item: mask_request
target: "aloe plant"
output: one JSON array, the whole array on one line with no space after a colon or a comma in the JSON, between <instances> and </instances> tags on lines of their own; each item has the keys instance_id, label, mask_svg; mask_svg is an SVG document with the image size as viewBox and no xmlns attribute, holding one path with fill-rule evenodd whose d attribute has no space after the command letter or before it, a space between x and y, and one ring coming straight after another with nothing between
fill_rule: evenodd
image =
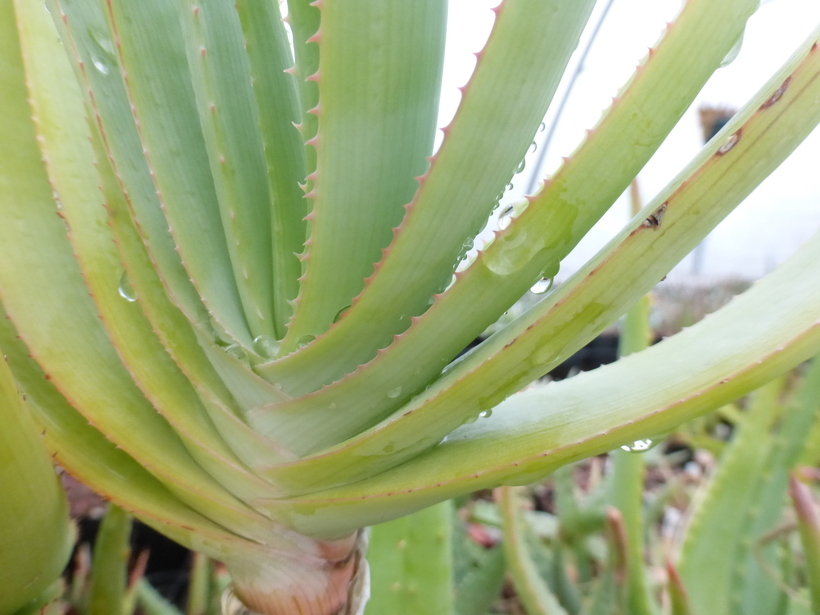
<instances>
[{"instance_id":1,"label":"aloe plant","mask_svg":"<svg viewBox=\"0 0 820 615\"><path fill-rule=\"evenodd\" d=\"M648 291L798 145L820 120L820 56L816 32L659 196L581 271L457 362L459 352L539 280L554 277L561 260L623 192L738 40L757 0L689 0L576 152L532 195L514 207L514 216L474 258L464 258L530 146L594 2L507 0L495 8L495 25L438 151L433 150L447 7L445 0L290 0L285 26L277 1L48 0L45 5L16 0L0 4L0 241L0 344L57 461L114 502L180 542L225 562L234 578L225 611L352 613L362 608L367 585L362 528L479 488L532 481L564 463L667 429L761 384L820 350L820 238L809 243L793 258L721 312L664 343L572 381L511 396L595 336Z\"/></svg>"}]
</instances>

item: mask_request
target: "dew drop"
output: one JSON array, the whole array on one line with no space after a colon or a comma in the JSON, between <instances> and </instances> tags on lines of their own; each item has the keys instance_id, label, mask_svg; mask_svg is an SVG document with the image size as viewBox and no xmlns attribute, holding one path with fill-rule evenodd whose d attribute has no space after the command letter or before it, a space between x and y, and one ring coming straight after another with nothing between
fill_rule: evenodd
<instances>
[{"instance_id":1,"label":"dew drop","mask_svg":"<svg viewBox=\"0 0 820 615\"><path fill-rule=\"evenodd\" d=\"M305 335L300 337L297 341L297 348L301 348L307 345L315 339L315 335Z\"/></svg>"},{"instance_id":2,"label":"dew drop","mask_svg":"<svg viewBox=\"0 0 820 615\"><path fill-rule=\"evenodd\" d=\"M629 444L621 445L621 449L628 452L643 452L648 450L653 447L653 441L650 439L639 439Z\"/></svg>"},{"instance_id":3,"label":"dew drop","mask_svg":"<svg viewBox=\"0 0 820 615\"><path fill-rule=\"evenodd\" d=\"M462 424L464 425L468 425L476 422L480 416L480 412L479 414L474 414L469 416L464 420Z\"/></svg>"},{"instance_id":4,"label":"dew drop","mask_svg":"<svg viewBox=\"0 0 820 615\"><path fill-rule=\"evenodd\" d=\"M526 163L526 159L522 159L517 166L515 170L516 175L517 174L522 172L525 168ZM507 189L512 189L512 184L509 184L509 188Z\"/></svg>"},{"instance_id":5,"label":"dew drop","mask_svg":"<svg viewBox=\"0 0 820 615\"><path fill-rule=\"evenodd\" d=\"M538 128L538 131L539 133L544 132L545 128L546 130L546 126L545 122L541 122Z\"/></svg>"},{"instance_id":6,"label":"dew drop","mask_svg":"<svg viewBox=\"0 0 820 615\"><path fill-rule=\"evenodd\" d=\"M109 74L109 68L103 61L96 57L92 57L92 63L95 68L101 73L105 75Z\"/></svg>"},{"instance_id":7,"label":"dew drop","mask_svg":"<svg viewBox=\"0 0 820 615\"><path fill-rule=\"evenodd\" d=\"M395 399L399 397L400 396L402 391L402 387L399 386L387 392L387 397L391 399Z\"/></svg>"},{"instance_id":8,"label":"dew drop","mask_svg":"<svg viewBox=\"0 0 820 615\"><path fill-rule=\"evenodd\" d=\"M550 290L553 286L554 278L542 278L534 284L530 289L530 292L534 294L543 294Z\"/></svg>"},{"instance_id":9,"label":"dew drop","mask_svg":"<svg viewBox=\"0 0 820 615\"><path fill-rule=\"evenodd\" d=\"M247 359L247 354L245 350L238 344L233 343L225 348L225 352L230 355L238 359L243 361Z\"/></svg>"},{"instance_id":10,"label":"dew drop","mask_svg":"<svg viewBox=\"0 0 820 615\"><path fill-rule=\"evenodd\" d=\"M530 146L529 151L530 154L535 153L538 147L536 142L534 141L533 141Z\"/></svg>"},{"instance_id":11,"label":"dew drop","mask_svg":"<svg viewBox=\"0 0 820 615\"><path fill-rule=\"evenodd\" d=\"M509 227L512 220L514 209L513 205L509 205L503 209L499 215L498 222L498 226L500 230L504 230Z\"/></svg>"},{"instance_id":12,"label":"dew drop","mask_svg":"<svg viewBox=\"0 0 820 615\"><path fill-rule=\"evenodd\" d=\"M725 67L731 64L738 56L741 50L743 43L744 38L744 34L742 32L741 34L721 62L719 68Z\"/></svg>"},{"instance_id":13,"label":"dew drop","mask_svg":"<svg viewBox=\"0 0 820 615\"><path fill-rule=\"evenodd\" d=\"M488 409L479 413L479 418L488 418L492 416L493 411L492 409Z\"/></svg>"},{"instance_id":14,"label":"dew drop","mask_svg":"<svg viewBox=\"0 0 820 615\"><path fill-rule=\"evenodd\" d=\"M131 285L128 277L126 272L124 272L121 277L119 282L118 291L121 297L125 299L130 302L133 302L137 300L136 294Z\"/></svg>"},{"instance_id":15,"label":"dew drop","mask_svg":"<svg viewBox=\"0 0 820 615\"><path fill-rule=\"evenodd\" d=\"M352 306L348 305L339 310L334 318L333 323L335 323L339 321L347 310Z\"/></svg>"},{"instance_id":16,"label":"dew drop","mask_svg":"<svg viewBox=\"0 0 820 615\"><path fill-rule=\"evenodd\" d=\"M266 335L258 335L253 342L253 349L258 355L264 358L272 358L279 352L279 344L272 336Z\"/></svg>"},{"instance_id":17,"label":"dew drop","mask_svg":"<svg viewBox=\"0 0 820 615\"><path fill-rule=\"evenodd\" d=\"M514 184L511 182L507 184L505 189L506 191L510 191L514 189Z\"/></svg>"}]
</instances>

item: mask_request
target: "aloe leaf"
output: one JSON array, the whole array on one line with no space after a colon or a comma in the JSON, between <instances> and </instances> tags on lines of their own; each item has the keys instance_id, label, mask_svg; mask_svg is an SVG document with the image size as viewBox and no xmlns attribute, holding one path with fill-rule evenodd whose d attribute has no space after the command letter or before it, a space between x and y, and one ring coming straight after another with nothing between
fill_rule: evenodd
<instances>
[{"instance_id":1,"label":"aloe leaf","mask_svg":"<svg viewBox=\"0 0 820 615\"><path fill-rule=\"evenodd\" d=\"M351 304L392 238L392 228L398 226L417 185L414 177L423 174L427 165L425 158L431 153L437 116L446 18L446 3L441 0L389 0L350 0L344 3L326 2L321 5L321 26L315 37L320 49L318 71L309 77L319 83L318 132L307 144L316 150L318 168L309 176L313 184L306 197L311 201L300 290L286 336L282 342L282 352L290 352L326 330L340 312Z\"/></svg>"},{"instance_id":2,"label":"aloe leaf","mask_svg":"<svg viewBox=\"0 0 820 615\"><path fill-rule=\"evenodd\" d=\"M238 495L257 494L271 487L244 468L213 425L189 382L177 368L154 334L150 323L124 292L120 282L122 271L116 246L106 227L107 216L100 191L90 135L85 122L82 103L68 63L48 15L38 7L26 4L18 13L29 95L36 122L37 137L48 174L50 184L69 229L68 235L84 278L111 340L135 381L154 406L176 429L192 456L229 490Z\"/></svg>"},{"instance_id":3,"label":"aloe leaf","mask_svg":"<svg viewBox=\"0 0 820 615\"><path fill-rule=\"evenodd\" d=\"M360 296L361 280L370 275L378 254L360 272L353 291L332 304L339 309L352 306L329 332L297 354L259 370L268 380L281 381L290 393L303 394L336 379L370 359L409 324L408 318L422 313L429 306L428 300L447 282L466 240L477 233L498 201L491 196L501 193L530 145L590 11L593 2L569 3L516 0L498 6L496 25L468 86L463 87L463 100L441 146L427 170L423 156L429 154L433 133L428 126L425 141L401 169L410 183L399 197L398 206L408 203L405 219L393 218L391 224L398 227L393 241ZM326 107L324 103L325 73L321 72L322 95L319 142L323 148ZM318 199L322 199L323 170L320 151ZM401 131L425 131L405 122ZM319 209L311 227L317 229L322 217ZM324 37L328 17L323 14L322 31ZM316 363L316 356L324 357L320 366ZM525 44L528 54L518 53ZM283 351L293 350L293 345L283 347ZM417 189L413 176L419 176Z\"/></svg>"},{"instance_id":4,"label":"aloe leaf","mask_svg":"<svg viewBox=\"0 0 820 615\"><path fill-rule=\"evenodd\" d=\"M756 393L753 404L729 447L692 516L685 537L678 567L683 581L689 589L691 603L698 612L707 607L710 613L733 613L737 605L737 597L733 601L732 594L740 595L742 587L738 582L735 570L737 566L744 567L746 558L750 555L748 547L743 550L742 542L754 539L749 533L749 518L747 514L738 519L737 511L747 511L761 504L754 498L761 482L760 477L767 467L772 444L768 433L780 410L777 399L782 390L782 382L776 379Z\"/></svg>"},{"instance_id":5,"label":"aloe leaf","mask_svg":"<svg viewBox=\"0 0 820 615\"><path fill-rule=\"evenodd\" d=\"M687 420L737 398L780 375L820 351L820 272L814 265L820 258L820 235L811 240L781 266L727 306L692 327L641 352L571 379L522 392L501 403L488 418L460 427L430 451L388 471L353 484L279 502L266 502L267 506L289 516L298 527L334 534L371 519L398 516L460 494L505 483L527 484L572 461L600 453L654 433L662 433Z\"/></svg>"},{"instance_id":6,"label":"aloe leaf","mask_svg":"<svg viewBox=\"0 0 820 615\"><path fill-rule=\"evenodd\" d=\"M519 598L523 604L528 615L566 615L566 611L562 608L557 599L552 593L545 581L541 578L528 550L525 538L525 526L519 510L518 497L515 489L510 487L500 487L499 492L499 509L503 519L504 537L503 546L508 570L512 578Z\"/></svg>"},{"instance_id":7,"label":"aloe leaf","mask_svg":"<svg viewBox=\"0 0 820 615\"><path fill-rule=\"evenodd\" d=\"M66 236L66 228L58 213L43 165L28 107L17 32L4 50L4 59L11 68L2 74L3 103L9 121L3 123L0 134L3 151L0 169L0 298L18 332L54 384L82 409L87 418L103 429L125 449L152 469L187 497L201 503L201 509L219 515L229 523L237 517L254 516L248 509L233 498L194 461L165 421L160 417L134 384L108 339L86 287ZM40 250L27 249L32 245L41 245ZM51 310L52 305L61 305L60 311ZM67 354L61 348L71 348L73 353ZM144 441L151 441L154 446L146 447Z\"/></svg>"},{"instance_id":8,"label":"aloe leaf","mask_svg":"<svg viewBox=\"0 0 820 615\"><path fill-rule=\"evenodd\" d=\"M209 323L211 317L202 302L178 253L161 205L150 167L144 153L144 147L136 125L128 93L125 86L119 61L102 4L86 2L63 3L59 0L49 0L49 6L82 87L100 130L118 180L121 184L137 227L163 283L176 304L180 307L192 323Z\"/></svg>"},{"instance_id":9,"label":"aloe leaf","mask_svg":"<svg viewBox=\"0 0 820 615\"><path fill-rule=\"evenodd\" d=\"M351 374L317 392L283 405L280 409L297 413L302 421L313 421L317 440L325 428L337 438L350 437L397 408L438 375L448 362L528 289L543 270L563 258L606 209L619 196L669 132L722 58L720 48L703 56L691 56L689 37L696 33L710 32L710 43L728 48L743 20L715 19L716 4L697 0L686 4L675 25L650 55L596 129L538 197L538 203L528 208L461 274L447 292L437 297L430 309L376 358ZM280 421L275 408L258 410L259 418L250 417L261 429ZM530 263L513 275L500 275L498 263ZM319 347L324 337L301 352L280 361L282 366ZM754 3L741 0L733 10L748 13ZM577 210L566 206L563 198L588 205ZM634 140L634 133L653 135L650 141ZM550 249L530 251L530 246L545 243ZM564 234L572 229L572 241L566 241ZM634 108L647 109L647 113L635 114ZM416 366L412 373L405 369L406 364ZM399 391L394 399L385 395ZM532 232L521 230L533 225ZM311 371L306 363L302 371Z\"/></svg>"},{"instance_id":10,"label":"aloe leaf","mask_svg":"<svg viewBox=\"0 0 820 615\"><path fill-rule=\"evenodd\" d=\"M264 147L270 191L274 202L271 213L273 262L273 307L276 338L282 338L292 310L290 303L297 295L301 264L296 256L302 249L305 236L305 223L303 219L306 213L304 194L298 183L305 181L306 171L305 149L302 138L294 124L301 120L296 79L283 71L293 66L293 59L279 9L275 3L241 0L235 4L241 21L249 62L262 142Z\"/></svg>"},{"instance_id":11,"label":"aloe leaf","mask_svg":"<svg viewBox=\"0 0 820 615\"><path fill-rule=\"evenodd\" d=\"M794 505L806 564L807 579L811 595L812 613L820 613L820 520L810 490L793 476L790 476L790 495Z\"/></svg>"},{"instance_id":12,"label":"aloe leaf","mask_svg":"<svg viewBox=\"0 0 820 615\"><path fill-rule=\"evenodd\" d=\"M116 52L133 118L136 123L144 157L149 167L159 202L183 262L204 303L231 337L250 348L253 340L245 316L249 307L243 305L234 275L205 142L200 124L177 12L172 3L156 1L139 3L115 2L107 4L110 31L105 32L106 39ZM78 37L75 30L75 40L81 45L89 42ZM113 65L108 71L117 71Z\"/></svg>"},{"instance_id":13,"label":"aloe leaf","mask_svg":"<svg viewBox=\"0 0 820 615\"><path fill-rule=\"evenodd\" d=\"M152 329L170 356L195 389L209 416L225 441L240 459L251 466L281 462L293 458L288 452L255 432L242 421L243 409L239 402L255 384L262 388L263 399L282 399L281 395L271 386L235 362L228 353L214 347L209 355L203 348L213 348L213 340L197 333L182 313L171 301L165 292L128 212L127 206L102 148L98 131L92 131L92 140L110 227L125 268L119 292L136 301L151 324ZM221 371L233 374L227 381L241 394L236 400L214 366L219 366ZM150 362L144 367L155 371L158 366ZM163 364L166 359L160 357L159 364ZM162 377L167 379L167 373L163 370ZM254 398L252 404L258 403L258 398ZM190 385L180 385L183 390Z\"/></svg>"},{"instance_id":14,"label":"aloe leaf","mask_svg":"<svg viewBox=\"0 0 820 615\"><path fill-rule=\"evenodd\" d=\"M371 571L371 596L364 613L368 615L422 615L433 613L445 615L453 613L451 526L453 516L452 503L448 501L404 517L371 528L368 549L368 560Z\"/></svg>"},{"instance_id":15,"label":"aloe leaf","mask_svg":"<svg viewBox=\"0 0 820 615\"><path fill-rule=\"evenodd\" d=\"M666 565L668 581L668 591L670 602L670 611L671 615L693 615L687 591L678 571L671 561L667 561Z\"/></svg>"},{"instance_id":16,"label":"aloe leaf","mask_svg":"<svg viewBox=\"0 0 820 615\"><path fill-rule=\"evenodd\" d=\"M304 142L316 136L318 127L318 115L315 111L319 101L319 90L317 81L307 79L319 70L320 49L316 37L321 22L320 3L315 0L292 0L287 2L288 16L284 21L290 25L292 34L295 62L290 71L295 77L299 90L299 98L301 113L301 121L296 125ZM305 152L306 158L306 170L309 175L316 170L316 148L308 147ZM313 179L305 179L305 192L313 188Z\"/></svg>"},{"instance_id":17,"label":"aloe leaf","mask_svg":"<svg viewBox=\"0 0 820 615\"><path fill-rule=\"evenodd\" d=\"M276 336L273 318L271 216L272 195L268 191L267 169L259 127L259 118L253 94L249 60L244 50L244 40L239 17L233 2L222 0L179 0L176 5L203 137L233 273L242 303L246 321L253 336ZM145 109L146 123L150 121L149 109ZM181 111L189 111L183 103Z\"/></svg>"},{"instance_id":18,"label":"aloe leaf","mask_svg":"<svg viewBox=\"0 0 820 615\"><path fill-rule=\"evenodd\" d=\"M589 263L557 291L454 364L431 386L376 426L347 441L294 464L271 469L270 474L286 489L292 484L306 491L362 479L404 462L436 444L457 426L489 414L505 397L536 379L584 345L647 292L804 139L820 119L820 106L816 102L820 89L820 53L816 52L818 36L816 32L726 127L666 189Z\"/></svg>"},{"instance_id":19,"label":"aloe leaf","mask_svg":"<svg viewBox=\"0 0 820 615\"><path fill-rule=\"evenodd\" d=\"M0 430L0 485L3 495L0 499L0 612L11 613L29 603L36 602L39 595L58 578L70 555L73 541L66 500L48 453L28 408L21 397L4 356L0 360L0 417L3 426ZM7 14L0 13L0 28L5 29ZM6 352L0 344L0 354Z\"/></svg>"},{"instance_id":20,"label":"aloe leaf","mask_svg":"<svg viewBox=\"0 0 820 615\"><path fill-rule=\"evenodd\" d=\"M820 362L815 357L794 395L794 400L787 405L776 436L773 440L772 449L766 464L766 471L761 474L760 487L756 497L756 504L747 513L749 520L747 531L752 540L758 540L777 526L781 518L788 488L788 472L795 467L804 449L813 425L817 423L817 410L820 405ZM763 612L773 611L786 602L787 597L780 587L772 585L766 565L777 567L781 559L781 551L777 543L768 543L759 550L747 555L744 569L739 569L733 584L742 588L742 603L733 605L733 609ZM765 564L761 566L761 557Z\"/></svg>"},{"instance_id":21,"label":"aloe leaf","mask_svg":"<svg viewBox=\"0 0 820 615\"><path fill-rule=\"evenodd\" d=\"M172 604L165 599L145 578L138 580L137 589L137 600L141 610L146 615L181 615L181 612Z\"/></svg>"},{"instance_id":22,"label":"aloe leaf","mask_svg":"<svg viewBox=\"0 0 820 615\"><path fill-rule=\"evenodd\" d=\"M125 511L114 505L109 504L98 531L93 552L93 564L91 574L87 609L88 615L107 615L123 613L130 552L131 517Z\"/></svg>"},{"instance_id":23,"label":"aloe leaf","mask_svg":"<svg viewBox=\"0 0 820 615\"><path fill-rule=\"evenodd\" d=\"M242 539L188 507L160 481L92 426L77 412L55 388L28 353L0 306L0 344L20 390L43 433L43 438L55 461L83 483L92 484L99 493L178 542L192 548L203 548L217 557L224 555L224 551L213 547L221 542L242 543Z\"/></svg>"},{"instance_id":24,"label":"aloe leaf","mask_svg":"<svg viewBox=\"0 0 820 615\"><path fill-rule=\"evenodd\" d=\"M505 577L506 567L504 552L502 546L496 546L491 549L476 567L468 571L455 588L454 611L457 615L486 615L492 605L500 594Z\"/></svg>"}]
</instances>

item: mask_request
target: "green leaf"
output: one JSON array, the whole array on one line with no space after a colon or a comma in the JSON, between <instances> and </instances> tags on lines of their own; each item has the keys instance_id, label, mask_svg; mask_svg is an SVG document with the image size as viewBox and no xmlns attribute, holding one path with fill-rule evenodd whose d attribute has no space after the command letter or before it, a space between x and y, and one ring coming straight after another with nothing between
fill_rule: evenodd
<instances>
[{"instance_id":1,"label":"green leaf","mask_svg":"<svg viewBox=\"0 0 820 615\"><path fill-rule=\"evenodd\" d=\"M455 588L455 605L454 612L458 615L486 615L492 605L501 593L506 571L505 553L500 545L491 549L479 563L468 571Z\"/></svg>"},{"instance_id":2,"label":"green leaf","mask_svg":"<svg viewBox=\"0 0 820 615\"><path fill-rule=\"evenodd\" d=\"M517 595L523 604L528 615L567 615L565 611L540 575L529 553L525 537L525 529L517 500L520 498L512 487L500 487L499 507L504 523L504 537L503 546L508 569L515 585Z\"/></svg>"},{"instance_id":3,"label":"green leaf","mask_svg":"<svg viewBox=\"0 0 820 615\"><path fill-rule=\"evenodd\" d=\"M95 542L87 608L89 615L101 615L124 614L124 608L128 570L128 564L131 552L130 547L131 519L127 512L109 503L99 528Z\"/></svg>"},{"instance_id":4,"label":"green leaf","mask_svg":"<svg viewBox=\"0 0 820 615\"><path fill-rule=\"evenodd\" d=\"M761 477L767 469L772 443L768 432L781 412L776 400L782 390L782 381L775 380L756 392L753 404L721 460L718 470L710 480L706 491L692 514L682 547L679 565L680 575L689 590L691 603L696 612L707 608L710 613L734 613L743 589L735 569L745 567L750 554L751 533L749 511L761 505L756 496L762 482ZM746 513L738 517L738 510Z\"/></svg>"},{"instance_id":5,"label":"green leaf","mask_svg":"<svg viewBox=\"0 0 820 615\"><path fill-rule=\"evenodd\" d=\"M375 359L327 387L276 408L261 409L249 417L260 430L275 433L291 411L307 423L320 442L324 431L338 440L355 435L407 401L435 378L453 357L463 349L533 284L542 271L561 260L622 192L672 128L721 59L720 45L728 49L743 23L743 18L715 18L716 4L699 0L687 3L674 26L623 91L618 103L613 105L601 123L538 196L538 204L527 208L486 250L467 270L458 274L455 284L445 293L437 297L430 309ZM346 326L353 327L353 320L343 319L330 332L302 351L271 365L271 369L284 369L290 360L304 374L314 373L316 360L309 361L313 349L325 348L325 341ZM689 37L704 33L718 49L692 57ZM742 0L730 9L748 13L756 3ZM498 265L503 262L516 263L515 274ZM581 208L568 207L566 199L586 205ZM635 133L653 136L650 140L633 139ZM473 97L479 91L471 85L466 94ZM530 248L542 244L550 247L546 250ZM636 114L635 109L647 109L646 113ZM564 236L571 231L571 242ZM475 134L485 134L482 127ZM466 189L459 180L459 190ZM349 346L339 346L347 353Z\"/></svg>"},{"instance_id":6,"label":"green leaf","mask_svg":"<svg viewBox=\"0 0 820 615\"><path fill-rule=\"evenodd\" d=\"M790 476L790 495L794 505L806 564L806 575L811 595L812 613L820 613L820 520L810 490L793 476Z\"/></svg>"},{"instance_id":7,"label":"green leaf","mask_svg":"<svg viewBox=\"0 0 820 615\"><path fill-rule=\"evenodd\" d=\"M191 455L230 491L241 496L274 490L244 467L213 425L190 382L178 369L153 332L151 324L123 289L122 270L116 245L106 225L108 217L99 185L101 180L94 166L107 168L107 159L95 161L91 135L84 120L83 107L66 57L56 36L53 23L43 11L29 9L20 13L23 51L30 99L36 122L37 137L53 192L60 205L60 211L70 230L68 235L83 276L110 339L135 382L157 410L176 430Z\"/></svg>"},{"instance_id":8,"label":"green leaf","mask_svg":"<svg viewBox=\"0 0 820 615\"><path fill-rule=\"evenodd\" d=\"M350 485L268 505L306 531L344 532L352 524L398 516L459 494L507 483L527 484L572 461L600 453L654 433L662 433L687 420L737 398L784 373L820 350L820 270L812 265L820 260L820 239L818 235L772 273L713 315L663 342L611 364L566 380L519 393L498 406L491 416L456 430L429 452L381 474Z\"/></svg>"},{"instance_id":9,"label":"green leaf","mask_svg":"<svg viewBox=\"0 0 820 615\"><path fill-rule=\"evenodd\" d=\"M153 0L136 4L128 2L112 2L107 4L110 29L105 35L110 45L114 39L121 69L127 76L123 80L138 129L145 159L151 171L158 198L185 266L206 305L230 336L250 349L253 337L245 320L249 306L242 303L235 279L205 141L201 127L177 13L173 3Z\"/></svg>"},{"instance_id":10,"label":"green leaf","mask_svg":"<svg viewBox=\"0 0 820 615\"><path fill-rule=\"evenodd\" d=\"M51 460L27 406L17 388L4 356L0 360L0 472L0 489L4 495L0 499L0 613L11 613L28 603L37 601L37 597L58 578L70 555L74 537L68 516L68 506ZM10 11L0 10L0 30L10 21L6 19ZM0 343L0 354L6 351Z\"/></svg>"},{"instance_id":11,"label":"green leaf","mask_svg":"<svg viewBox=\"0 0 820 615\"><path fill-rule=\"evenodd\" d=\"M295 77L283 72L293 66L293 60L278 6L274 3L240 0L235 4L242 24L246 49L248 54L261 135L264 147L270 192L273 198L273 207L271 212L273 261L273 311L277 338L284 337L286 323L292 312L290 303L297 295L301 264L297 257L304 243L306 226L303 219L306 213L304 194L298 183L305 181L306 171L305 149L301 135L294 125L301 117Z\"/></svg>"},{"instance_id":12,"label":"green leaf","mask_svg":"<svg viewBox=\"0 0 820 615\"><path fill-rule=\"evenodd\" d=\"M108 28L107 19L101 3L82 2L62 3L58 0L49 0L49 6L75 70L76 75L91 111L89 115L96 120L118 181L121 186L136 226L162 281L170 296L192 323L208 323L210 317L184 267L160 205L156 187L151 175L152 171L144 154L142 141L134 119L128 94L123 79L118 55Z\"/></svg>"},{"instance_id":13,"label":"green leaf","mask_svg":"<svg viewBox=\"0 0 820 615\"><path fill-rule=\"evenodd\" d=\"M502 191L531 144L593 3L568 3L519 0L503 3L496 9L497 21L486 48L478 54L479 62L470 83L462 89L462 103L428 169L422 157L430 153L419 148L411 170L406 164L402 171L410 182L410 191L402 194L398 206L408 203L406 216L392 219L391 226L397 226L395 238L374 271L371 266L380 255L368 262L353 292L333 304L338 309L352 306L327 333L298 353L259 369L268 380L279 381L293 394L303 394L333 381L366 362L410 324L408 318L417 316L427 309L433 293L440 292L449 279L458 257L466 251L465 242L477 233L498 201L493 196ZM322 98L319 146L324 147L324 120L327 109ZM405 123L399 127L404 137L425 128ZM320 160L317 198L322 199L323 164ZM345 230L335 242L356 242L355 237ZM318 209L311 227L317 229L323 217ZM363 292L350 302L361 289L361 278L371 275ZM349 229L351 222L339 222L333 229ZM433 133L428 128L424 138L429 149ZM319 87L324 88L326 76L323 71ZM314 235L316 249L323 237ZM326 19L323 15L322 32L325 36ZM372 125L373 118L360 119ZM413 175L419 176L417 190ZM344 254L339 246L335 254ZM305 284L310 283L310 269Z\"/></svg>"},{"instance_id":14,"label":"green leaf","mask_svg":"<svg viewBox=\"0 0 820 615\"><path fill-rule=\"evenodd\" d=\"M318 118L318 132L307 144L316 150L317 166L309 178L313 183L306 197L311 201L300 291L281 351L289 353L325 331L360 291L390 241L417 186L414 177L424 173L432 149L441 77L447 3L441 0L349 0L343 3L327 2L321 5L321 26L315 38L320 50L318 70L308 78L319 84L319 102L313 112Z\"/></svg>"},{"instance_id":15,"label":"green leaf","mask_svg":"<svg viewBox=\"0 0 820 615\"><path fill-rule=\"evenodd\" d=\"M558 290L467 355L452 364L441 378L376 426L339 445L304 460L270 471L280 485L306 491L359 480L400 464L434 446L458 426L489 414L504 398L544 374L590 340L647 292L804 139L820 119L820 107L814 102L820 93L820 53L816 53L816 32L725 128L722 136L709 144L684 171L589 263Z\"/></svg>"},{"instance_id":16,"label":"green leaf","mask_svg":"<svg viewBox=\"0 0 820 615\"><path fill-rule=\"evenodd\" d=\"M365 615L424 615L431 613L446 615L453 612L451 525L453 521L452 503L448 501L399 519L375 526L371 529L368 550L368 560L371 572L371 597L365 610Z\"/></svg>"},{"instance_id":17,"label":"green leaf","mask_svg":"<svg viewBox=\"0 0 820 615\"><path fill-rule=\"evenodd\" d=\"M276 335L273 314L271 215L272 198L267 178L267 168L259 126L260 119L253 90L249 59L244 49L244 38L235 4L225 0L178 0L176 4L199 119L233 273L252 337ZM162 19L161 13L149 14L148 19ZM149 110L145 109L144 122L150 122ZM190 111L183 103L179 111Z\"/></svg>"}]
</instances>

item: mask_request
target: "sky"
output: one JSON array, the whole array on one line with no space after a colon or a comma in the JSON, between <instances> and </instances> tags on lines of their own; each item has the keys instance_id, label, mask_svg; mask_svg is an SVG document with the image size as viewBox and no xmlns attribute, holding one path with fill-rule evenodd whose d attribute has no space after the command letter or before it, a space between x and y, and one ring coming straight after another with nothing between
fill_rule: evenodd
<instances>
[{"instance_id":1,"label":"sky","mask_svg":"<svg viewBox=\"0 0 820 615\"><path fill-rule=\"evenodd\" d=\"M756 280L775 267L820 228L820 130L815 130L789 159L768 178L703 242L699 278L709 280L737 277ZM749 20L739 54L731 64L715 72L689 110L638 177L644 202L648 202L693 158L703 144L696 110L702 105L741 108L820 23L820 0L764 0L758 12ZM583 138L585 129L594 126L620 86L626 82L649 47L658 41L667 21L673 20L681 5L680 0L614 0L572 91L548 151L541 175L555 171L562 156L569 155ZM461 98L457 88L467 82L476 62L472 53L482 47L493 23L492 8L499 0L451 0L448 18L448 35L439 126L448 124ZM628 222L629 204L622 197L562 264L560 280L576 270ZM522 198L538 153L529 156L524 172L512 180L515 187L506 194L503 203ZM692 281L696 267L690 254L668 277L671 283ZM599 0L578 48L583 49L607 2ZM556 103L566 91L566 78L556 93ZM578 51L569 63L568 75L578 63ZM557 104L553 105L544 121L549 126Z\"/></svg>"}]
</instances>

